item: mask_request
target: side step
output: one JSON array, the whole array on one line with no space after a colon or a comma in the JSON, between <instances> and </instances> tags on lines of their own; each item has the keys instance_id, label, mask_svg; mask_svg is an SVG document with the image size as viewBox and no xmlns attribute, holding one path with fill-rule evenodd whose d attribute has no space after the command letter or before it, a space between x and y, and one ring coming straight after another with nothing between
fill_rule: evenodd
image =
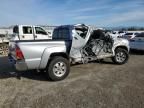
<instances>
[{"instance_id":1,"label":"side step","mask_svg":"<svg viewBox=\"0 0 144 108\"><path fill-rule=\"evenodd\" d=\"M109 53L107 54L101 54L97 56L97 59L101 59L111 57L114 55Z\"/></svg>"},{"instance_id":2,"label":"side step","mask_svg":"<svg viewBox=\"0 0 144 108\"><path fill-rule=\"evenodd\" d=\"M79 63L88 63L88 62L100 59L108 58L113 56L114 55L110 53L106 53L102 54L102 53L98 56L89 56L82 58L71 58L71 60L70 60L72 64Z\"/></svg>"}]
</instances>

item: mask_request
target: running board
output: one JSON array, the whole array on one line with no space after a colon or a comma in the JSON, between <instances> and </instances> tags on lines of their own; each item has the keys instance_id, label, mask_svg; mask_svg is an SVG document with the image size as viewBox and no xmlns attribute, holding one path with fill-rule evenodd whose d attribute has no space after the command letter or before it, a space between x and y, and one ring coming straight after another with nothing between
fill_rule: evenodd
<instances>
[{"instance_id":1,"label":"running board","mask_svg":"<svg viewBox=\"0 0 144 108\"><path fill-rule=\"evenodd\" d=\"M114 55L112 54L100 54L102 55L98 55L97 58L97 59L101 59L111 57Z\"/></svg>"},{"instance_id":2,"label":"running board","mask_svg":"<svg viewBox=\"0 0 144 108\"><path fill-rule=\"evenodd\" d=\"M89 56L82 58L74 58L76 59L72 58L71 58L70 62L73 64L78 63L86 63L90 61L94 61L95 60L108 58L113 56L114 55L109 53L106 53L102 54L98 56Z\"/></svg>"}]
</instances>

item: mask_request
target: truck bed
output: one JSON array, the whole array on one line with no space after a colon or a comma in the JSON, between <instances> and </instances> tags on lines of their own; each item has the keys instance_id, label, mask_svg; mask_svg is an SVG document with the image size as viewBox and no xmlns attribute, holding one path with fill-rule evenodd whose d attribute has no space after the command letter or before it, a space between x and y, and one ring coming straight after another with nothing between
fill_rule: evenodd
<instances>
[{"instance_id":1,"label":"truck bed","mask_svg":"<svg viewBox=\"0 0 144 108\"><path fill-rule=\"evenodd\" d=\"M67 47L68 47L70 42L69 41L59 40L21 40L17 41L11 41L10 44L9 48L10 50L10 54L12 57L12 58L16 60L16 56L15 49L17 45L21 50L24 56L24 60L26 64L26 67L29 69L40 69L45 68L46 64L47 65L46 61L48 60L48 56L50 56L49 54L54 48L56 49L55 52L58 52L59 50L59 49L64 52L67 52Z\"/></svg>"}]
</instances>

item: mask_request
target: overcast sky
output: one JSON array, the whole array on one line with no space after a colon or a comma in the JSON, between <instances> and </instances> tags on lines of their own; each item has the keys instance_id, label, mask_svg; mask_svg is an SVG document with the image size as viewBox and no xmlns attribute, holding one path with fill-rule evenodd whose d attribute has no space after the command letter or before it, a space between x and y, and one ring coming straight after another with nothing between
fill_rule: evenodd
<instances>
[{"instance_id":1,"label":"overcast sky","mask_svg":"<svg viewBox=\"0 0 144 108\"><path fill-rule=\"evenodd\" d=\"M144 0L0 0L0 26L8 26L18 24L29 24L40 25L38 24L47 25L53 25L70 24L83 23L100 26L111 26L109 27L116 26L144 26Z\"/></svg>"}]
</instances>

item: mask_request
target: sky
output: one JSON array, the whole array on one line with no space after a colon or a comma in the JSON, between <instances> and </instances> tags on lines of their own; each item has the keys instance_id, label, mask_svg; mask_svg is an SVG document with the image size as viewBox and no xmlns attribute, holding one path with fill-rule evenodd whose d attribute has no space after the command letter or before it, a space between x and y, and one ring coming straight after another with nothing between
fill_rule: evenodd
<instances>
[{"instance_id":1,"label":"sky","mask_svg":"<svg viewBox=\"0 0 144 108\"><path fill-rule=\"evenodd\" d=\"M0 0L0 26L9 26L18 24L47 25L57 25L74 24L81 23L98 26L101 27L109 27L130 26L144 26L144 0Z\"/></svg>"}]
</instances>

